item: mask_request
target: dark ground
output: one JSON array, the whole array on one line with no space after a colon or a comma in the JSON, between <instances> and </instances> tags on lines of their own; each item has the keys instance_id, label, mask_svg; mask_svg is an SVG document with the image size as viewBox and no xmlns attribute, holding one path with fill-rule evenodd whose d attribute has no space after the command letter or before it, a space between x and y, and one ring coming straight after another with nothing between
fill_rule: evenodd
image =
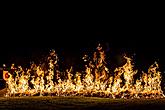
<instances>
[{"instance_id":1,"label":"dark ground","mask_svg":"<svg viewBox=\"0 0 165 110\"><path fill-rule=\"evenodd\" d=\"M7 90L4 89L0 90L0 109L6 110L17 109L22 109L26 110L26 109L45 110L59 110L63 109L76 110L74 109L81 110L114 110L118 109L131 110L164 110L165 106L165 98L157 99L112 99L108 98L90 97L72 96L62 97L61 95L60 97L56 96L50 97L52 96L37 96L27 97L29 96L23 97L4 97L4 94L7 92L5 91Z\"/></svg>"},{"instance_id":2,"label":"dark ground","mask_svg":"<svg viewBox=\"0 0 165 110\"><path fill-rule=\"evenodd\" d=\"M36 96L38 97L18 97L12 98L0 97L0 109L6 110L11 109L32 109L39 110L43 109L56 110L66 109L73 110L106 110L104 109L112 110L116 109L133 110L164 110L165 104L165 99L112 99L106 98L88 97L52 97L48 96L46 97L42 97Z\"/></svg>"}]
</instances>

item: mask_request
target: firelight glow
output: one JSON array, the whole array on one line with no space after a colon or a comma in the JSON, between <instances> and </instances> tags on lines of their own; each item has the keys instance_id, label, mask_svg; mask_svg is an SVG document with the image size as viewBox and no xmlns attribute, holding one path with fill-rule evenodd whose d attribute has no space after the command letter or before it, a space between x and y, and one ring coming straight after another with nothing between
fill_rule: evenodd
<instances>
[{"instance_id":1,"label":"firelight glow","mask_svg":"<svg viewBox=\"0 0 165 110\"><path fill-rule=\"evenodd\" d=\"M14 63L11 66L12 73L9 71L5 72L10 76L5 79L7 86L7 92L5 95L6 97L15 96L33 96L37 94L40 96L50 95L55 96L83 96L98 97L121 98L163 98L164 96L163 92L161 89L161 73L162 72L158 71L159 67L157 62L150 66L147 73L143 72L140 78L135 80L134 77L138 71L134 70L134 66L132 63L132 59L125 56L126 62L122 67L119 67L114 70L114 75L110 74L109 69L107 68L105 59L106 57L105 53L103 49L99 44L96 50L93 54L93 59L88 58L88 54L83 57L84 62L90 62L86 65L84 65L86 69L85 72L80 72L72 73L72 68L68 69L63 73L59 71L56 67L58 64L59 59L55 51L53 49L47 59L47 66L38 65L33 63L30 68L24 70L21 66L15 67ZM14 77L13 73L17 74Z\"/></svg>"}]
</instances>

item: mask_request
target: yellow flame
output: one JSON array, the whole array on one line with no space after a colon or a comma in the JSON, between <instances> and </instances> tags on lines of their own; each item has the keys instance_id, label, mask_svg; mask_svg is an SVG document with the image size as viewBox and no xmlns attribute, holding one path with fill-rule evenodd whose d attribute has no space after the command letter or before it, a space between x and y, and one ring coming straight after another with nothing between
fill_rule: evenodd
<instances>
[{"instance_id":1,"label":"yellow flame","mask_svg":"<svg viewBox=\"0 0 165 110\"><path fill-rule=\"evenodd\" d=\"M85 62L89 60L89 64L85 65L86 69L85 72L76 72L76 74L73 73L73 67L71 67L69 71L68 68L65 73L66 78L62 77L63 72L61 72L55 68L58 63L58 59L57 55L54 50L52 50L49 57L47 58L48 62L48 67L46 71L41 65L32 64L30 69L24 70L20 65L17 69L13 63L11 67L12 73L9 73L10 77L6 81L8 89L6 96L14 96L19 94L21 96L25 95L28 96L32 96L37 94L42 95L47 95L45 94L61 96L62 95L66 96L69 95L97 96L105 97L118 98L138 98L143 97L150 98L154 97L159 98L164 97L163 91L161 89L161 74L158 70L159 66L158 66L157 62L150 66L147 73L142 72L140 79L134 80L134 76L139 71L134 70L134 66L132 63L132 59L125 56L126 62L122 67L119 67L114 70L114 75L110 74L109 70L106 66L105 57L106 59L105 53L99 43L96 53L95 51L91 62L86 54L83 58ZM15 72L16 76L11 75Z\"/></svg>"}]
</instances>

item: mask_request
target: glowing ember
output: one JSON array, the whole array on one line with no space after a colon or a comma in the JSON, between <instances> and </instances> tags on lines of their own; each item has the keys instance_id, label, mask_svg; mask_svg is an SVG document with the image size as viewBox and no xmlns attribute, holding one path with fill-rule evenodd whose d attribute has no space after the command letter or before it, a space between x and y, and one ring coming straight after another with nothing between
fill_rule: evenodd
<instances>
[{"instance_id":1,"label":"glowing ember","mask_svg":"<svg viewBox=\"0 0 165 110\"><path fill-rule=\"evenodd\" d=\"M58 64L58 58L56 53L53 49L47 59L47 65L40 65L32 64L30 69L24 69L20 66L16 68L14 64L12 64L10 71L4 71L4 78L6 82L8 90L6 96L22 96L45 95L49 95L66 96L70 95L95 96L101 97L120 98L159 98L164 97L163 91L161 89L161 75L158 69L158 65L156 62L150 66L147 73L142 72L140 79L135 80L134 75L139 71L133 70L133 66L131 58L124 56L127 62L121 67L116 68L114 71L114 75L110 74L109 69L106 67L105 56L106 58L103 48L99 45L93 55L93 57L91 60L86 54L83 58L84 62L89 62L88 65L85 65L86 69L84 73L77 72L74 74L71 67L69 70L67 69L64 76L64 72L60 72L56 67Z\"/></svg>"}]
</instances>

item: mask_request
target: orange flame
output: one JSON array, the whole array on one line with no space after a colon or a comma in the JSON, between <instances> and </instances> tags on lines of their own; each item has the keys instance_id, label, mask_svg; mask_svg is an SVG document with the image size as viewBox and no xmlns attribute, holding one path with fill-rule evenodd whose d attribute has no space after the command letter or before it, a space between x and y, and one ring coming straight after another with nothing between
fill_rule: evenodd
<instances>
[{"instance_id":1,"label":"orange flame","mask_svg":"<svg viewBox=\"0 0 165 110\"><path fill-rule=\"evenodd\" d=\"M31 96L39 94L40 95L52 95L63 96L72 95L93 96L97 96L115 98L139 98L143 97L148 98L159 98L164 97L163 91L161 89L161 74L158 70L158 65L156 62L150 66L147 73L142 72L142 76L140 79L134 80L134 76L138 71L133 69L132 59L124 56L127 62L121 67L116 68L114 71L114 76L109 73L109 69L106 66L105 57L106 59L105 53L99 43L99 45L96 52L94 52L92 60L90 61L88 65L85 65L86 68L85 73L77 72L74 74L71 66L70 70L67 69L65 73L65 78L62 77L63 72L58 71L55 67L58 63L58 58L56 52L52 50L49 57L47 58L48 62L48 68L46 69L40 65L32 64L30 69L25 70L20 66L16 69L12 63L11 70L15 71L9 74L10 76L6 81L8 89L6 96L18 96L16 95L25 96ZM83 57L84 61L88 61L88 56L86 55ZM12 75L15 72L16 76Z\"/></svg>"}]
</instances>

